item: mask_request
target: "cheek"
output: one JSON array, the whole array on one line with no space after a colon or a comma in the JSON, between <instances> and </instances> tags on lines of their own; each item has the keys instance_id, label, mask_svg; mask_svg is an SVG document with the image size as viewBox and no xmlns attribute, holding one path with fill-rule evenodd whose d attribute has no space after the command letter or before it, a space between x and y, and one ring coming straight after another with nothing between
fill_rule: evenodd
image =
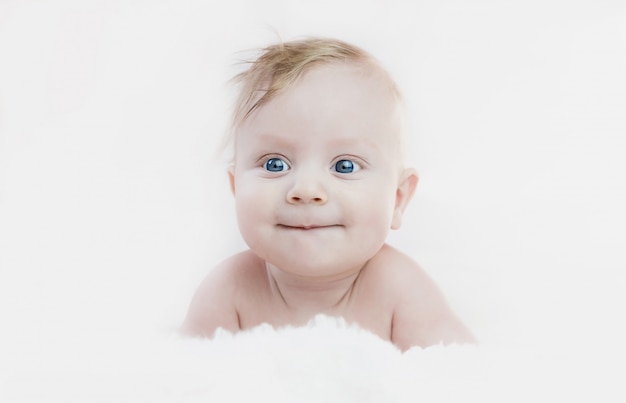
<instances>
[{"instance_id":1,"label":"cheek","mask_svg":"<svg viewBox=\"0 0 626 403\"><path fill-rule=\"evenodd\" d=\"M262 183L258 180L249 179L245 177L237 178L237 191L235 195L236 210L240 225L244 225L248 222L256 222L274 211L274 207L277 201L279 190L269 183Z\"/></svg>"},{"instance_id":2,"label":"cheek","mask_svg":"<svg viewBox=\"0 0 626 403\"><path fill-rule=\"evenodd\" d=\"M240 182L238 185L235 197L235 201L237 222L240 234L248 246L253 249L257 248L260 241L263 237L261 233L264 228L263 223L268 220L266 218L268 207L265 195L260 191L255 189L251 184Z\"/></svg>"},{"instance_id":3,"label":"cheek","mask_svg":"<svg viewBox=\"0 0 626 403\"><path fill-rule=\"evenodd\" d=\"M395 201L395 192L389 186L379 185L371 185L359 192L355 192L345 196L343 209L346 215L350 216L352 220L369 226L378 228L382 226L389 228L392 218Z\"/></svg>"}]
</instances>

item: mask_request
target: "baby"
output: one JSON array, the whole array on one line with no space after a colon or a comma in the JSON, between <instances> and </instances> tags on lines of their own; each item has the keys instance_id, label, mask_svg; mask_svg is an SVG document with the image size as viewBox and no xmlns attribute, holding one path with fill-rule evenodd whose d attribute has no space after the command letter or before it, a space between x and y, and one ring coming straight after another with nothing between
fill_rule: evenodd
<instances>
[{"instance_id":1,"label":"baby","mask_svg":"<svg viewBox=\"0 0 626 403\"><path fill-rule=\"evenodd\" d=\"M184 334L210 337L218 327L237 332L265 323L275 326L302 325L318 314L341 317L390 341L403 350L440 343L473 342L473 336L451 310L437 286L413 260L385 243L388 231L401 227L403 213L416 188L418 177L415 171L403 165L403 108L400 94L391 78L376 60L359 48L340 41L314 38L269 46L249 69L235 78L243 85L234 113L232 136L234 159L228 171L230 187L235 199L240 233L250 249L229 258L212 270L196 292L181 330Z\"/></svg>"}]
</instances>

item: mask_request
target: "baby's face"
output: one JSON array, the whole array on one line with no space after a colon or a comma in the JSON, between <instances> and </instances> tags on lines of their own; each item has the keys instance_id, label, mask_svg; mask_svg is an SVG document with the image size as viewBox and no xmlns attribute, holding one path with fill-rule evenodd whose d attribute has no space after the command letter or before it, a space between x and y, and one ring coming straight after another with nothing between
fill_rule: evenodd
<instances>
[{"instance_id":1,"label":"baby's face","mask_svg":"<svg viewBox=\"0 0 626 403\"><path fill-rule=\"evenodd\" d=\"M231 176L240 230L245 241L257 255L281 269L303 276L331 279L351 271L359 270L383 245L390 228L397 226L396 192L401 171L398 108L391 92L379 76L355 66L339 64L317 66L309 71L292 87L276 96L253 113L237 132L234 167Z\"/></svg>"}]
</instances>

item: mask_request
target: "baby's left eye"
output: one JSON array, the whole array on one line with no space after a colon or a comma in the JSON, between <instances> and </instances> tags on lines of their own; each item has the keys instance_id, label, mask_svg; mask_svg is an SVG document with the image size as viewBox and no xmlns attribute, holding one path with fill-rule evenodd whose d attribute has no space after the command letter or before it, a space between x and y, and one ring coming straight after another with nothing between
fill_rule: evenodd
<instances>
[{"instance_id":1,"label":"baby's left eye","mask_svg":"<svg viewBox=\"0 0 626 403\"><path fill-rule=\"evenodd\" d=\"M357 163L353 161L344 159L337 162L334 167L335 171L342 174L353 173L361 169L360 165Z\"/></svg>"}]
</instances>

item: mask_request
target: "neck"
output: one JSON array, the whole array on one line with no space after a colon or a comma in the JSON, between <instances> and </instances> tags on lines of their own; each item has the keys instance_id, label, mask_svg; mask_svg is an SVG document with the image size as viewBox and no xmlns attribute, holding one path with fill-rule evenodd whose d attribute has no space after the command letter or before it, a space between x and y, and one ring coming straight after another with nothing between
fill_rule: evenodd
<instances>
[{"instance_id":1,"label":"neck","mask_svg":"<svg viewBox=\"0 0 626 403\"><path fill-rule=\"evenodd\" d=\"M270 282L272 292L279 297L289 310L308 314L329 313L343 306L350 298L356 281L361 273L361 269L355 270L339 276L328 278L303 277L286 272L273 265L266 263L266 269Z\"/></svg>"}]
</instances>

